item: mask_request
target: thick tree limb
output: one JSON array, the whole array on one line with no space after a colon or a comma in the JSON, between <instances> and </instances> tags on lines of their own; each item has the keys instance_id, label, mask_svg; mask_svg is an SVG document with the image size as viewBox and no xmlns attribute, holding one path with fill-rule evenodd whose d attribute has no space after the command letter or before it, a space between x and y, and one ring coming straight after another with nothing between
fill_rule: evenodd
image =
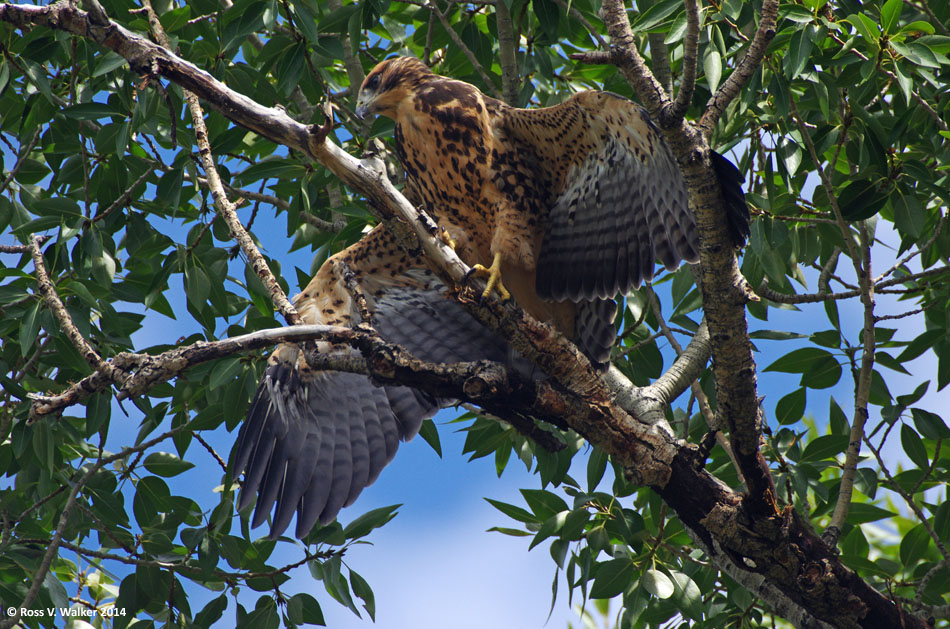
<instances>
[{"instance_id":1,"label":"thick tree limb","mask_svg":"<svg viewBox=\"0 0 950 629\"><path fill-rule=\"evenodd\" d=\"M719 187L709 159L706 137L676 113L668 95L647 67L637 49L623 3L619 0L605 0L603 7L604 20L612 41L610 59L622 72L659 125L683 172L689 191L690 205L696 215L698 231L700 235L701 289L712 341L719 413L724 424L729 426L734 450L749 491L748 499L753 510L764 515L774 515L777 511L774 489L768 467L759 450L761 422L756 391L755 366L743 306L755 297L739 271L721 203ZM777 4L774 0L766 0L766 5ZM763 39L770 29L763 28ZM742 86L737 77L734 86Z\"/></svg>"}]
</instances>

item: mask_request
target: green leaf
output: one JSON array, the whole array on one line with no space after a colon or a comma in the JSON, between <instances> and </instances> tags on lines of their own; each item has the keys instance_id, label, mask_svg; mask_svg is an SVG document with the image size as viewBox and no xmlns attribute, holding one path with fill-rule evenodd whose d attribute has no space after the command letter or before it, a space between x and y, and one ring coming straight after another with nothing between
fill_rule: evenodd
<instances>
[{"instance_id":1,"label":"green leaf","mask_svg":"<svg viewBox=\"0 0 950 629\"><path fill-rule=\"evenodd\" d=\"M847 521L851 524L860 524L879 520L894 517L896 513L876 506L871 504L855 502L850 507Z\"/></svg>"},{"instance_id":2,"label":"green leaf","mask_svg":"<svg viewBox=\"0 0 950 629\"><path fill-rule=\"evenodd\" d=\"M42 304L38 299L27 311L26 315L20 323L19 333L20 355L26 355L36 340L39 331L40 323L39 312Z\"/></svg>"},{"instance_id":3,"label":"green leaf","mask_svg":"<svg viewBox=\"0 0 950 629\"><path fill-rule=\"evenodd\" d=\"M927 222L927 211L916 195L896 193L891 196L891 202L894 209L894 219L895 225L900 232L916 239L922 235Z\"/></svg>"},{"instance_id":4,"label":"green leaf","mask_svg":"<svg viewBox=\"0 0 950 629\"><path fill-rule=\"evenodd\" d=\"M181 459L177 456L173 454L164 452L154 452L145 457L144 464L148 471L159 476L166 477L172 477L184 472L194 467L193 463Z\"/></svg>"},{"instance_id":5,"label":"green leaf","mask_svg":"<svg viewBox=\"0 0 950 629\"><path fill-rule=\"evenodd\" d=\"M765 368L765 371L774 371L786 373L800 373L804 374L813 369L816 364L823 362L829 359L834 360L834 356L826 350L812 347L807 347L791 351Z\"/></svg>"},{"instance_id":6,"label":"green leaf","mask_svg":"<svg viewBox=\"0 0 950 629\"><path fill-rule=\"evenodd\" d=\"M551 0L531 0L534 13L538 19L542 31L549 40L558 41L558 28L561 12L557 5Z\"/></svg>"},{"instance_id":7,"label":"green leaf","mask_svg":"<svg viewBox=\"0 0 950 629\"><path fill-rule=\"evenodd\" d=\"M899 32L900 35L917 35L921 33L924 33L928 35L933 35L935 32L935 27L927 21L914 21L902 27Z\"/></svg>"},{"instance_id":8,"label":"green leaf","mask_svg":"<svg viewBox=\"0 0 950 629\"><path fill-rule=\"evenodd\" d=\"M126 113L119 110L110 104L93 102L72 105L61 110L65 117L80 120L95 120L114 116L125 117Z\"/></svg>"},{"instance_id":9,"label":"green leaf","mask_svg":"<svg viewBox=\"0 0 950 629\"><path fill-rule=\"evenodd\" d=\"M859 33L863 39L873 46L875 50L879 48L878 40L881 34L879 26L869 17L863 14L850 14L844 21L852 24Z\"/></svg>"},{"instance_id":10,"label":"green leaf","mask_svg":"<svg viewBox=\"0 0 950 629\"><path fill-rule=\"evenodd\" d=\"M801 461L819 461L833 458L847 449L850 437L846 435L824 435L811 440L806 446L802 454Z\"/></svg>"},{"instance_id":11,"label":"green leaf","mask_svg":"<svg viewBox=\"0 0 950 629\"><path fill-rule=\"evenodd\" d=\"M675 591L675 587L673 582L667 575L660 571L655 569L649 569L642 574L640 582L646 590L655 596L660 599L666 599L671 597Z\"/></svg>"},{"instance_id":12,"label":"green leaf","mask_svg":"<svg viewBox=\"0 0 950 629\"><path fill-rule=\"evenodd\" d=\"M694 620L699 621L703 619L703 601L702 592L695 582L687 575L678 571L673 570L669 573L674 585L674 592L672 597L675 602L679 611L686 616Z\"/></svg>"},{"instance_id":13,"label":"green leaf","mask_svg":"<svg viewBox=\"0 0 950 629\"><path fill-rule=\"evenodd\" d=\"M909 570L924 557L932 541L930 536L923 523L921 523L909 530L904 536L900 543L899 554L902 563L905 568Z\"/></svg>"},{"instance_id":14,"label":"green leaf","mask_svg":"<svg viewBox=\"0 0 950 629\"><path fill-rule=\"evenodd\" d=\"M304 35L305 39L312 44L317 44L319 40L318 26L313 14L307 8L306 3L300 2L292 4L294 13L298 16L294 23L298 26Z\"/></svg>"},{"instance_id":15,"label":"green leaf","mask_svg":"<svg viewBox=\"0 0 950 629\"><path fill-rule=\"evenodd\" d=\"M109 73L118 68L125 66L127 62L125 58L115 52L109 51L97 57L92 74L92 79Z\"/></svg>"},{"instance_id":16,"label":"green leaf","mask_svg":"<svg viewBox=\"0 0 950 629\"><path fill-rule=\"evenodd\" d=\"M648 31L659 25L668 17L675 12L682 8L682 3L678 0L663 0L654 4L639 14L635 20L631 23L631 28L634 33Z\"/></svg>"},{"instance_id":17,"label":"green leaf","mask_svg":"<svg viewBox=\"0 0 950 629\"><path fill-rule=\"evenodd\" d=\"M905 105L910 106L912 101L914 88L912 79L904 73L901 67L901 63L895 62L893 67L895 76L896 76L898 85L903 93L905 98Z\"/></svg>"},{"instance_id":18,"label":"green leaf","mask_svg":"<svg viewBox=\"0 0 950 629\"><path fill-rule=\"evenodd\" d=\"M950 539L950 501L945 501L935 509L933 519L933 528L938 537L942 539Z\"/></svg>"},{"instance_id":19,"label":"green leaf","mask_svg":"<svg viewBox=\"0 0 950 629\"><path fill-rule=\"evenodd\" d=\"M159 181L156 192L156 198L162 202L167 208L173 211L179 207L184 177L184 170L181 168L173 168L166 172Z\"/></svg>"},{"instance_id":20,"label":"green leaf","mask_svg":"<svg viewBox=\"0 0 950 629\"><path fill-rule=\"evenodd\" d=\"M377 508L361 515L344 528L343 532L345 539L357 539L363 537L368 534L374 529L383 526L395 516L397 510L401 505L400 504Z\"/></svg>"},{"instance_id":21,"label":"green leaf","mask_svg":"<svg viewBox=\"0 0 950 629\"><path fill-rule=\"evenodd\" d=\"M366 580L352 569L350 571L350 584L355 595L364 601L364 607L372 620L375 621L375 597L373 591ZM319 623L310 623L314 625Z\"/></svg>"},{"instance_id":22,"label":"green leaf","mask_svg":"<svg viewBox=\"0 0 950 629\"><path fill-rule=\"evenodd\" d=\"M786 19L793 22L805 24L814 22L815 16L812 11L805 7L792 4L784 4L780 10L780 18Z\"/></svg>"},{"instance_id":23,"label":"green leaf","mask_svg":"<svg viewBox=\"0 0 950 629\"><path fill-rule=\"evenodd\" d=\"M216 361L209 377L209 386L213 389L222 388L232 382L243 374L244 370L244 366L239 358L234 357L220 359Z\"/></svg>"},{"instance_id":24,"label":"green leaf","mask_svg":"<svg viewBox=\"0 0 950 629\"><path fill-rule=\"evenodd\" d=\"M903 57L907 61L919 66L936 69L941 67L941 61L936 56L933 51L925 46L917 44L913 42L907 44L897 41L891 41L891 47Z\"/></svg>"},{"instance_id":25,"label":"green leaf","mask_svg":"<svg viewBox=\"0 0 950 629\"><path fill-rule=\"evenodd\" d=\"M334 33L343 34L347 32L349 20L353 14L358 12L359 7L355 4L348 4L333 10L319 20L318 28L321 33Z\"/></svg>"},{"instance_id":26,"label":"green leaf","mask_svg":"<svg viewBox=\"0 0 950 629\"><path fill-rule=\"evenodd\" d=\"M776 405L775 416L779 424L786 425L795 423L800 421L805 412L807 396L805 388L799 388L781 398Z\"/></svg>"},{"instance_id":27,"label":"green leaf","mask_svg":"<svg viewBox=\"0 0 950 629\"><path fill-rule=\"evenodd\" d=\"M560 512L569 510L568 506L562 498L549 491L544 490L522 489L520 491L528 505L537 517L543 521L551 517Z\"/></svg>"},{"instance_id":28,"label":"green leaf","mask_svg":"<svg viewBox=\"0 0 950 629\"><path fill-rule=\"evenodd\" d=\"M492 527L486 530L493 532L498 532L505 535L515 537L528 537L535 535L531 532L520 529L515 529L508 527Z\"/></svg>"},{"instance_id":29,"label":"green leaf","mask_svg":"<svg viewBox=\"0 0 950 629\"><path fill-rule=\"evenodd\" d=\"M526 510L520 507L488 498L485 498L486 501L503 513L511 518L524 523L539 523L541 520Z\"/></svg>"},{"instance_id":30,"label":"green leaf","mask_svg":"<svg viewBox=\"0 0 950 629\"><path fill-rule=\"evenodd\" d=\"M549 537L559 534L565 523L570 512L565 510L555 514L544 521L529 546L529 551Z\"/></svg>"},{"instance_id":31,"label":"green leaf","mask_svg":"<svg viewBox=\"0 0 950 629\"><path fill-rule=\"evenodd\" d=\"M711 92L715 92L719 85L722 74L722 60L720 54L716 51L712 49L708 49L703 59L704 70L708 86Z\"/></svg>"},{"instance_id":32,"label":"green leaf","mask_svg":"<svg viewBox=\"0 0 950 629\"><path fill-rule=\"evenodd\" d=\"M750 332L750 337L754 339L773 340L793 340L805 338L808 338L808 335L794 332L779 330L758 330Z\"/></svg>"},{"instance_id":33,"label":"green leaf","mask_svg":"<svg viewBox=\"0 0 950 629\"><path fill-rule=\"evenodd\" d=\"M598 447L594 447L589 456L587 466L587 475L588 493L593 493L602 479L605 472L608 460L608 455L604 450Z\"/></svg>"},{"instance_id":34,"label":"green leaf","mask_svg":"<svg viewBox=\"0 0 950 629\"><path fill-rule=\"evenodd\" d=\"M801 385L805 387L816 389L830 388L839 382L842 374L842 370L841 366L835 358L829 355L814 362L811 369L803 374L801 380Z\"/></svg>"},{"instance_id":35,"label":"green leaf","mask_svg":"<svg viewBox=\"0 0 950 629\"><path fill-rule=\"evenodd\" d=\"M430 418L423 421L418 434L436 453L441 459L442 455L442 449L438 430L434 422Z\"/></svg>"},{"instance_id":36,"label":"green leaf","mask_svg":"<svg viewBox=\"0 0 950 629\"><path fill-rule=\"evenodd\" d=\"M870 179L860 179L849 182L840 192L838 196L839 206L844 219L850 221L858 221L867 219L876 214L887 203L887 196L879 190L875 181Z\"/></svg>"},{"instance_id":37,"label":"green leaf","mask_svg":"<svg viewBox=\"0 0 950 629\"><path fill-rule=\"evenodd\" d=\"M607 599L615 597L624 591L633 579L635 574L633 562L628 558L619 558L606 561L597 565L594 575L594 581L590 591L590 598L597 599Z\"/></svg>"},{"instance_id":38,"label":"green leaf","mask_svg":"<svg viewBox=\"0 0 950 629\"><path fill-rule=\"evenodd\" d=\"M776 147L778 156L782 160L789 175L793 175L797 172L802 160L802 150L792 139L783 137L779 139Z\"/></svg>"},{"instance_id":39,"label":"green leaf","mask_svg":"<svg viewBox=\"0 0 950 629\"><path fill-rule=\"evenodd\" d=\"M794 79L802 72L809 60L813 47L812 39L808 35L804 27L794 33L789 43L787 53L784 57L783 62L783 67L785 75L787 79Z\"/></svg>"},{"instance_id":40,"label":"green leaf","mask_svg":"<svg viewBox=\"0 0 950 629\"><path fill-rule=\"evenodd\" d=\"M881 10L881 29L884 34L887 35L893 32L900 16L903 5L903 0L887 0Z\"/></svg>"},{"instance_id":41,"label":"green leaf","mask_svg":"<svg viewBox=\"0 0 950 629\"><path fill-rule=\"evenodd\" d=\"M904 452L919 468L926 469L929 465L929 458L925 447L918 433L906 424L902 424L900 436L902 448Z\"/></svg>"},{"instance_id":42,"label":"green leaf","mask_svg":"<svg viewBox=\"0 0 950 629\"><path fill-rule=\"evenodd\" d=\"M322 610L317 600L307 593L300 593L291 597L288 602L287 609L288 617L294 624L307 624L325 626L325 622Z\"/></svg>"},{"instance_id":43,"label":"green leaf","mask_svg":"<svg viewBox=\"0 0 950 629\"><path fill-rule=\"evenodd\" d=\"M912 408L911 411L914 423L920 435L926 438L936 440L950 438L950 430L943 419L938 415L924 409L916 408Z\"/></svg>"}]
</instances>

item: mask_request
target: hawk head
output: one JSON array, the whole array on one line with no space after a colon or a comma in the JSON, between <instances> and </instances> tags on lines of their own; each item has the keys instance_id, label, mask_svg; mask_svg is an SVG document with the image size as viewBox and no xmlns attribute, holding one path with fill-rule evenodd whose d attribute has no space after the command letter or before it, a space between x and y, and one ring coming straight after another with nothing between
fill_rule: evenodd
<instances>
[{"instance_id":1,"label":"hawk head","mask_svg":"<svg viewBox=\"0 0 950 629\"><path fill-rule=\"evenodd\" d=\"M413 96L417 87L435 76L427 66L414 57L395 57L381 62L367 75L360 88L357 102L356 115L361 118L369 114L383 115L395 119L399 105Z\"/></svg>"}]
</instances>

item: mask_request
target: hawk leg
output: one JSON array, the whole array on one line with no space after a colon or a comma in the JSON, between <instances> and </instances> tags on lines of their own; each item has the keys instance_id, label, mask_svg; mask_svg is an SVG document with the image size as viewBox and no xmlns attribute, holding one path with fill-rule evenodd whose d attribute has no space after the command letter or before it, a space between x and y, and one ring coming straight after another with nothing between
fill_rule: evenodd
<instances>
[{"instance_id":1,"label":"hawk leg","mask_svg":"<svg viewBox=\"0 0 950 629\"><path fill-rule=\"evenodd\" d=\"M482 294L482 300L488 298L494 288L502 300L507 300L511 297L510 293L503 284L501 278L501 271L502 253L495 253L491 267L487 268L480 264L476 264L471 269L469 277L478 276L486 279L487 285Z\"/></svg>"},{"instance_id":2,"label":"hawk leg","mask_svg":"<svg viewBox=\"0 0 950 629\"><path fill-rule=\"evenodd\" d=\"M457 247L457 243L450 235L447 229L443 226L441 226L438 235L438 239L454 251Z\"/></svg>"}]
</instances>

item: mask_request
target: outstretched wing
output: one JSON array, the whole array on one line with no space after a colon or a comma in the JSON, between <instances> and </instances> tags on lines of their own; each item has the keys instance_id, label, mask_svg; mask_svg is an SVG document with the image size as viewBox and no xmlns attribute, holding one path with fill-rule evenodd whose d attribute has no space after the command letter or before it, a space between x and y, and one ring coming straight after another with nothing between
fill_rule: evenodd
<instances>
[{"instance_id":1,"label":"outstretched wing","mask_svg":"<svg viewBox=\"0 0 950 629\"><path fill-rule=\"evenodd\" d=\"M536 110L506 109L501 130L536 152L555 195L537 266L537 291L544 298L578 300L613 298L653 278L655 259L672 271L683 261L698 261L698 239L692 214L689 209L685 182L669 149L642 107L613 93L591 91L578 93L560 105ZM728 177L731 196L725 195L728 201L741 196L741 182Z\"/></svg>"},{"instance_id":2,"label":"outstretched wing","mask_svg":"<svg viewBox=\"0 0 950 629\"><path fill-rule=\"evenodd\" d=\"M233 454L233 475L245 474L238 509L257 501L252 526L259 526L274 508L271 536L279 536L297 514L296 536L304 537L316 522L332 522L341 508L352 503L394 456L399 442L415 437L424 419L432 416L438 408L452 403L403 386L375 386L368 377L352 373L317 371L309 367L296 345L282 345L275 350L241 430ZM343 259L357 277L371 311L375 327L384 339L401 345L421 359L434 362L454 362L484 359L503 361L509 357L507 345L446 295L447 288L415 258L400 251L389 233L378 227L357 243L329 260L294 302L306 322L350 325L358 321L358 310L335 263ZM357 356L354 349L323 345L320 351Z\"/></svg>"}]
</instances>

